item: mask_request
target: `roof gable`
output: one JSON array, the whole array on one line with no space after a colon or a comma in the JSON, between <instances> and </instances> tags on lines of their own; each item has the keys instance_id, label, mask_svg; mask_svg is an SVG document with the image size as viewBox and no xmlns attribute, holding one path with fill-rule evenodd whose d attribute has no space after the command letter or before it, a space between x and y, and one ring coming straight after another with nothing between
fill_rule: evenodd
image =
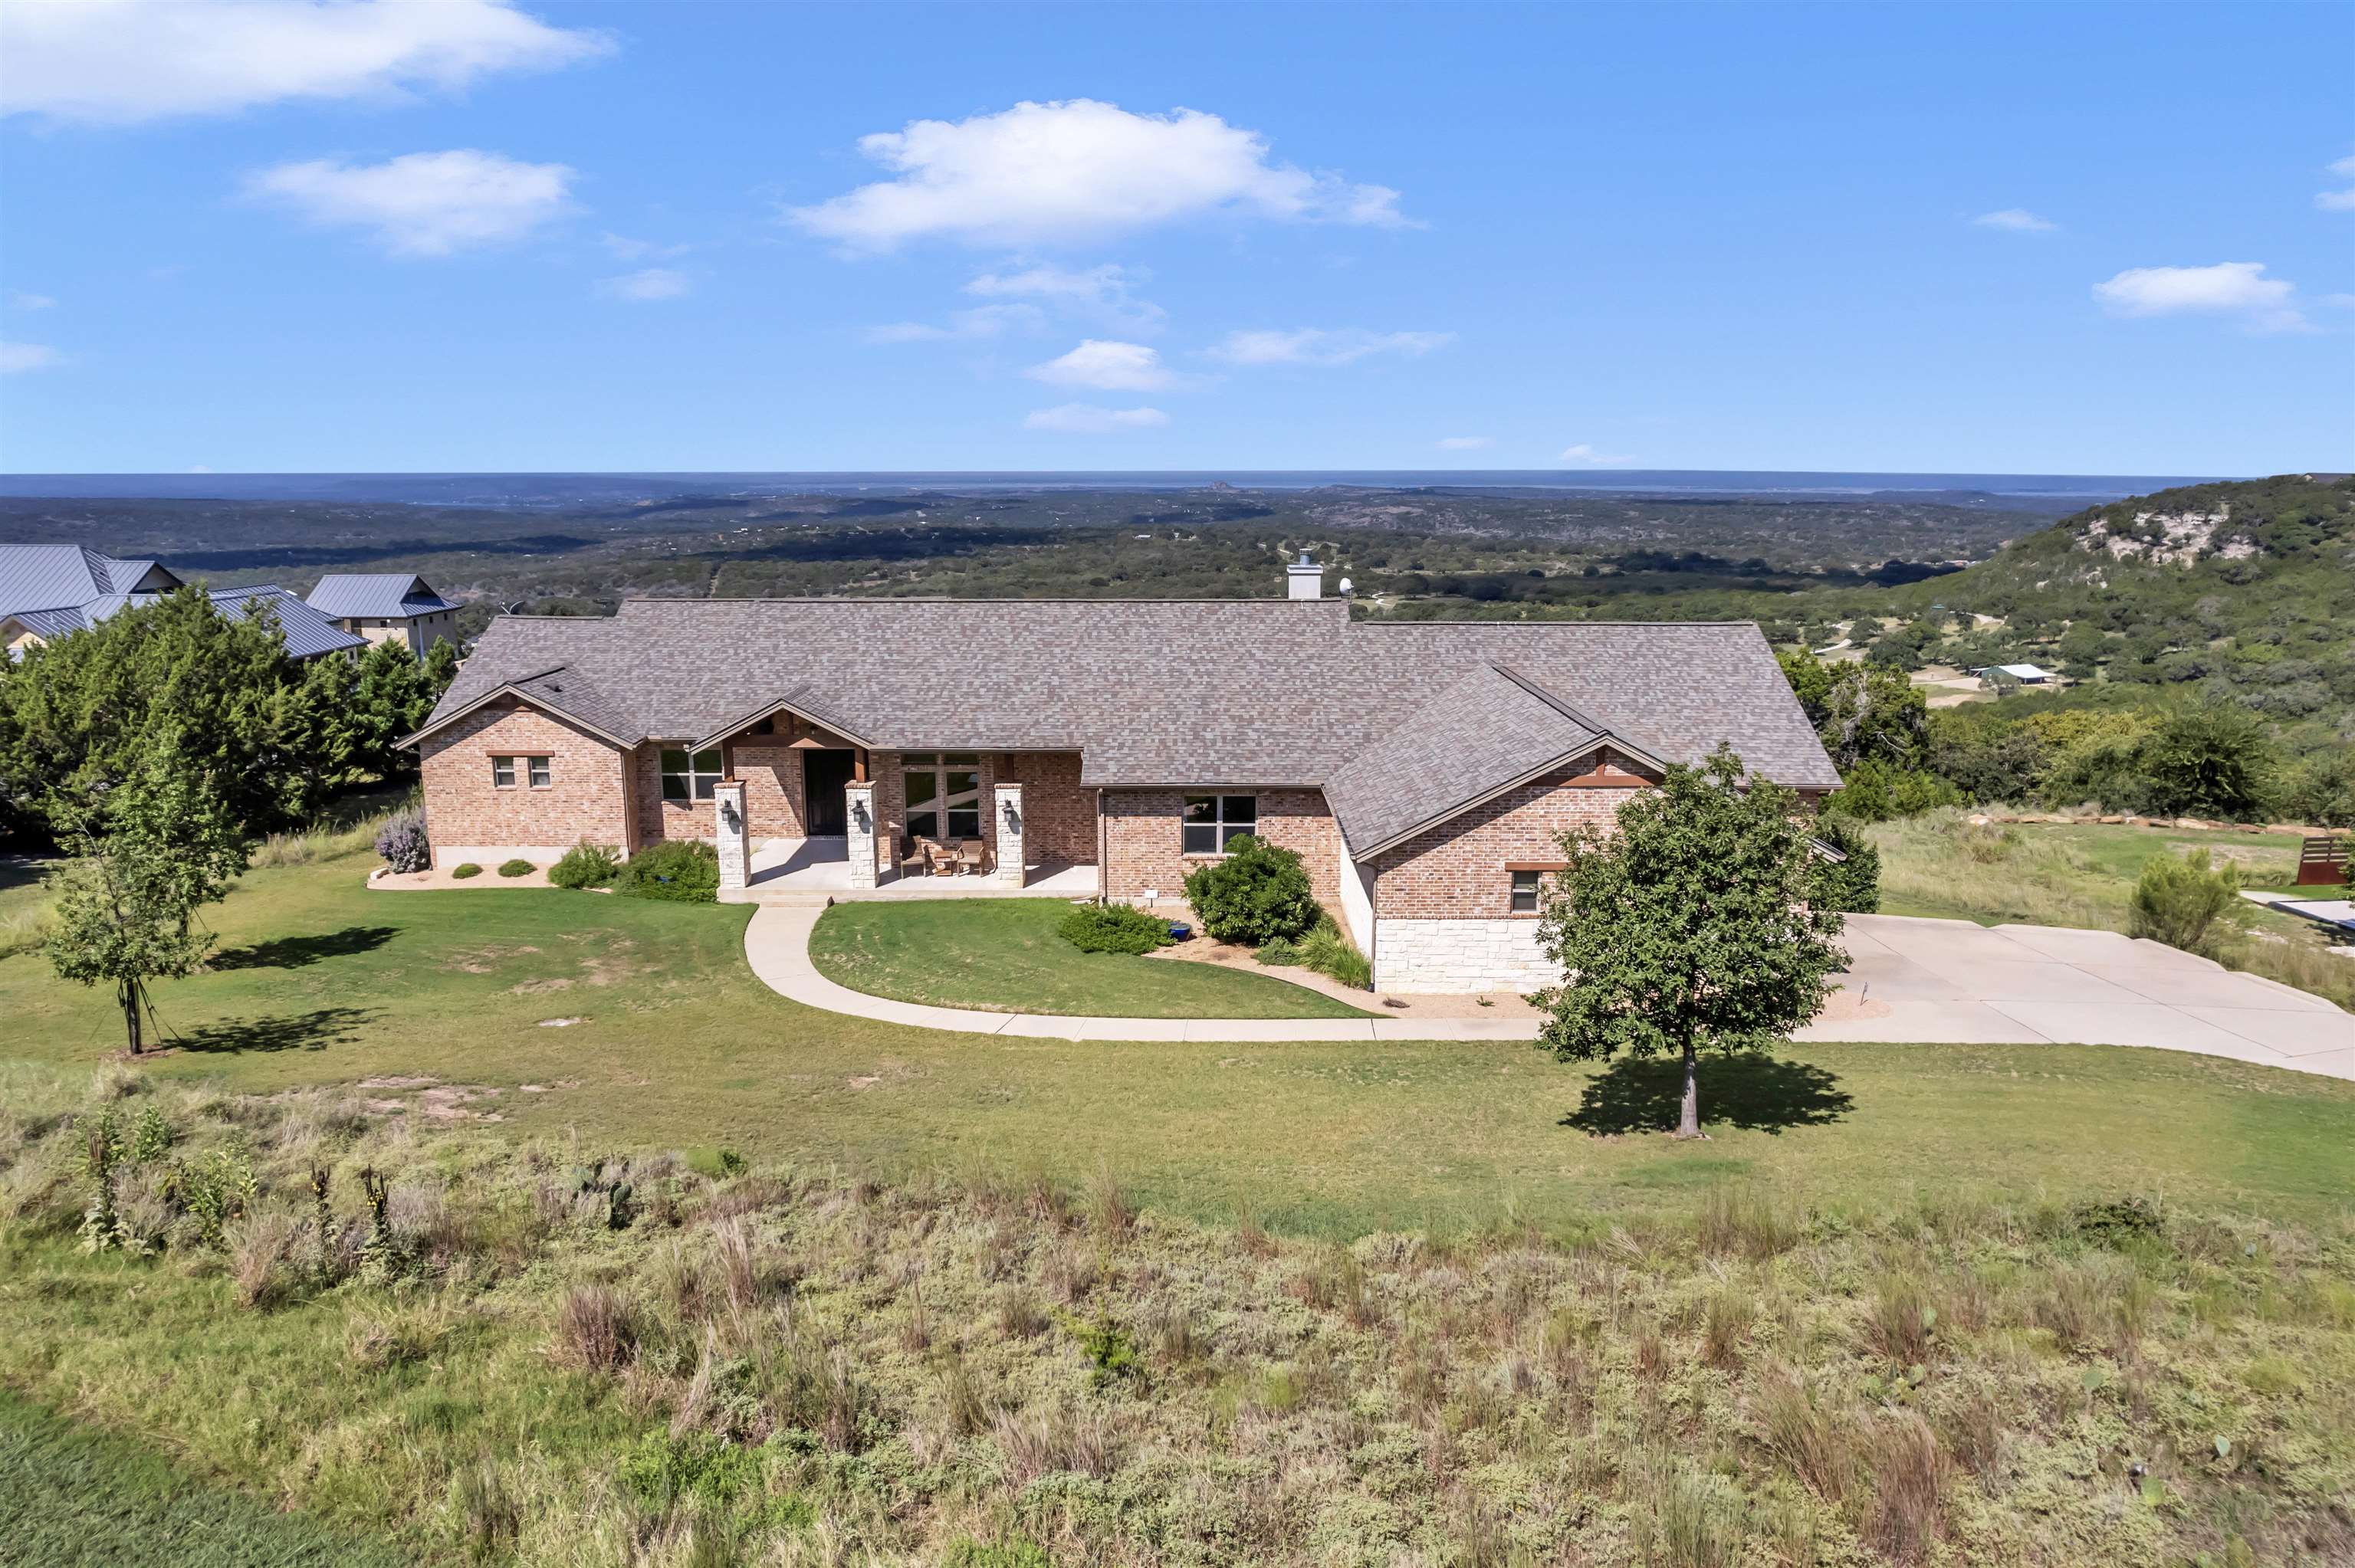
<instances>
[{"instance_id":1,"label":"roof gable","mask_svg":"<svg viewBox=\"0 0 2355 1568\"><path fill-rule=\"evenodd\" d=\"M333 618L402 619L459 608L458 604L441 596L421 577L405 573L325 574L306 598L307 604Z\"/></svg>"}]
</instances>

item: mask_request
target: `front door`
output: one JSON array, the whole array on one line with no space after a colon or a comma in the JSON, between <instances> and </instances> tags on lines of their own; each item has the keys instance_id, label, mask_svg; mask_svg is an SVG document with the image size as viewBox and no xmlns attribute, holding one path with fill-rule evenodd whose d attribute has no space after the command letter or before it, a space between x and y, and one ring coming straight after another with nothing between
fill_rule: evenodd
<instances>
[{"instance_id":1,"label":"front door","mask_svg":"<svg viewBox=\"0 0 2355 1568\"><path fill-rule=\"evenodd\" d=\"M847 749L814 749L802 752L805 775L807 836L846 836L847 831L845 788L853 779L854 752Z\"/></svg>"}]
</instances>

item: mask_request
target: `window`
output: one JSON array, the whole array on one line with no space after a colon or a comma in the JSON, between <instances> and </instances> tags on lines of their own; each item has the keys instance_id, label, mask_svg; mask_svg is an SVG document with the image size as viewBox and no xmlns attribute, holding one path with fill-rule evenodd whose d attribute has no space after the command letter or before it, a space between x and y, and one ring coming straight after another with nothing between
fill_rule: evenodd
<instances>
[{"instance_id":1,"label":"window","mask_svg":"<svg viewBox=\"0 0 2355 1568\"><path fill-rule=\"evenodd\" d=\"M527 758L527 778L531 788L544 789L551 786L550 758L544 756L536 756Z\"/></svg>"},{"instance_id":2,"label":"window","mask_svg":"<svg viewBox=\"0 0 2355 1568\"><path fill-rule=\"evenodd\" d=\"M493 756L492 763L495 788L513 788L516 782L515 759L512 756Z\"/></svg>"},{"instance_id":3,"label":"window","mask_svg":"<svg viewBox=\"0 0 2355 1568\"><path fill-rule=\"evenodd\" d=\"M1256 832L1256 797L1247 795L1189 796L1185 799L1182 816L1181 848L1186 855L1223 853L1228 842L1235 836Z\"/></svg>"},{"instance_id":4,"label":"window","mask_svg":"<svg viewBox=\"0 0 2355 1568\"><path fill-rule=\"evenodd\" d=\"M1540 884L1541 873L1533 869L1510 871L1509 908L1512 914L1535 914L1539 912L1540 894Z\"/></svg>"},{"instance_id":5,"label":"window","mask_svg":"<svg viewBox=\"0 0 2355 1568\"><path fill-rule=\"evenodd\" d=\"M715 748L691 753L683 749L664 748L661 752L662 798L666 801L687 802L711 799L723 770L720 749Z\"/></svg>"},{"instance_id":6,"label":"window","mask_svg":"<svg viewBox=\"0 0 2355 1568\"><path fill-rule=\"evenodd\" d=\"M953 840L980 839L982 820L977 754L906 754L901 760L907 833L911 837Z\"/></svg>"}]
</instances>

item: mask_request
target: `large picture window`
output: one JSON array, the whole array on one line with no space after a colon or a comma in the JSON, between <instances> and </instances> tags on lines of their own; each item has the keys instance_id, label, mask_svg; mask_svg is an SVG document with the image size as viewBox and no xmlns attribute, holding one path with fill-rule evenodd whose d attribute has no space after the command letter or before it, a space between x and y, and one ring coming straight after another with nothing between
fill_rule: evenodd
<instances>
[{"instance_id":1,"label":"large picture window","mask_svg":"<svg viewBox=\"0 0 2355 1568\"><path fill-rule=\"evenodd\" d=\"M1188 796L1184 801L1181 833L1184 854L1209 854L1224 853L1227 842L1235 836L1256 832L1256 797L1248 795Z\"/></svg>"},{"instance_id":2,"label":"large picture window","mask_svg":"<svg viewBox=\"0 0 2355 1568\"><path fill-rule=\"evenodd\" d=\"M982 820L977 755L972 754L905 754L902 764L906 832L911 837L951 841L980 839Z\"/></svg>"},{"instance_id":3,"label":"large picture window","mask_svg":"<svg viewBox=\"0 0 2355 1568\"><path fill-rule=\"evenodd\" d=\"M666 801L690 801L712 799L723 771L721 753L718 747L696 752L665 747L661 752L662 798Z\"/></svg>"}]
</instances>

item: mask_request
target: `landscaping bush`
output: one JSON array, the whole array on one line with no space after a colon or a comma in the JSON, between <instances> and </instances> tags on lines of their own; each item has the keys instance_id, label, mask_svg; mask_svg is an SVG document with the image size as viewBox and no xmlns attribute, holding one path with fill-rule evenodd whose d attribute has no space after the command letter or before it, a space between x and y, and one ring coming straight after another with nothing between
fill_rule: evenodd
<instances>
[{"instance_id":1,"label":"landscaping bush","mask_svg":"<svg viewBox=\"0 0 2355 1568\"><path fill-rule=\"evenodd\" d=\"M1058 933L1083 952L1141 955L1173 943L1167 918L1130 906L1111 904L1075 906L1058 926Z\"/></svg>"},{"instance_id":2,"label":"landscaping bush","mask_svg":"<svg viewBox=\"0 0 2355 1568\"><path fill-rule=\"evenodd\" d=\"M514 878L528 874L537 868L529 860L519 857L515 857L503 862L497 869L497 874L504 878Z\"/></svg>"},{"instance_id":3,"label":"landscaping bush","mask_svg":"<svg viewBox=\"0 0 2355 1568\"><path fill-rule=\"evenodd\" d=\"M613 884L617 892L634 896L684 902L716 903L719 881L719 865L716 849L706 843L670 842L640 853L623 866Z\"/></svg>"},{"instance_id":4,"label":"landscaping bush","mask_svg":"<svg viewBox=\"0 0 2355 1568\"><path fill-rule=\"evenodd\" d=\"M1951 781L1925 770L1895 768L1875 758L1859 763L1845 775L1843 788L1826 797L1820 811L1824 818L1843 816L1859 822L1876 822L1915 816L1936 808L1964 803L1962 792Z\"/></svg>"},{"instance_id":5,"label":"landscaping bush","mask_svg":"<svg viewBox=\"0 0 2355 1568\"><path fill-rule=\"evenodd\" d=\"M463 863L453 868L451 874L453 879L467 879L480 875L483 869L479 864L473 863Z\"/></svg>"},{"instance_id":6,"label":"landscaping bush","mask_svg":"<svg viewBox=\"0 0 2355 1568\"><path fill-rule=\"evenodd\" d=\"M2241 885L2239 872L2232 863L2212 866L2207 849L2189 855L2158 854L2145 865L2129 899L2128 936L2155 939L2183 950L2211 956L2222 938L2245 925L2245 905L2238 896Z\"/></svg>"},{"instance_id":7,"label":"landscaping bush","mask_svg":"<svg viewBox=\"0 0 2355 1568\"><path fill-rule=\"evenodd\" d=\"M1263 965L1274 967L1293 967L1304 965L1305 960L1300 946L1288 938L1277 938L1261 945L1255 955L1257 961Z\"/></svg>"},{"instance_id":8,"label":"landscaping bush","mask_svg":"<svg viewBox=\"0 0 2355 1568\"><path fill-rule=\"evenodd\" d=\"M577 889L609 886L620 874L623 864L616 852L584 840L564 854L549 872L550 885L558 887Z\"/></svg>"},{"instance_id":9,"label":"landscaping bush","mask_svg":"<svg viewBox=\"0 0 2355 1568\"><path fill-rule=\"evenodd\" d=\"M1814 862L1811 899L1817 906L1845 913L1873 913L1879 908L1880 853L1852 822L1838 817L1820 818L1817 836L1825 844L1848 857L1837 863L1819 857Z\"/></svg>"},{"instance_id":10,"label":"landscaping bush","mask_svg":"<svg viewBox=\"0 0 2355 1568\"><path fill-rule=\"evenodd\" d=\"M374 849L395 873L412 873L426 870L431 863L430 842L422 813L411 810L396 813L376 832Z\"/></svg>"},{"instance_id":11,"label":"landscaping bush","mask_svg":"<svg viewBox=\"0 0 2355 1568\"><path fill-rule=\"evenodd\" d=\"M1199 866L1185 878L1186 895L1207 933L1219 940L1256 948L1278 938L1298 939L1314 927L1320 914L1299 854L1267 843L1247 833L1227 841L1225 858Z\"/></svg>"},{"instance_id":12,"label":"landscaping bush","mask_svg":"<svg viewBox=\"0 0 2355 1568\"><path fill-rule=\"evenodd\" d=\"M1330 916L1320 910L1315 926L1299 945L1302 961L1309 968L1352 989L1372 990L1371 961L1343 934Z\"/></svg>"}]
</instances>

